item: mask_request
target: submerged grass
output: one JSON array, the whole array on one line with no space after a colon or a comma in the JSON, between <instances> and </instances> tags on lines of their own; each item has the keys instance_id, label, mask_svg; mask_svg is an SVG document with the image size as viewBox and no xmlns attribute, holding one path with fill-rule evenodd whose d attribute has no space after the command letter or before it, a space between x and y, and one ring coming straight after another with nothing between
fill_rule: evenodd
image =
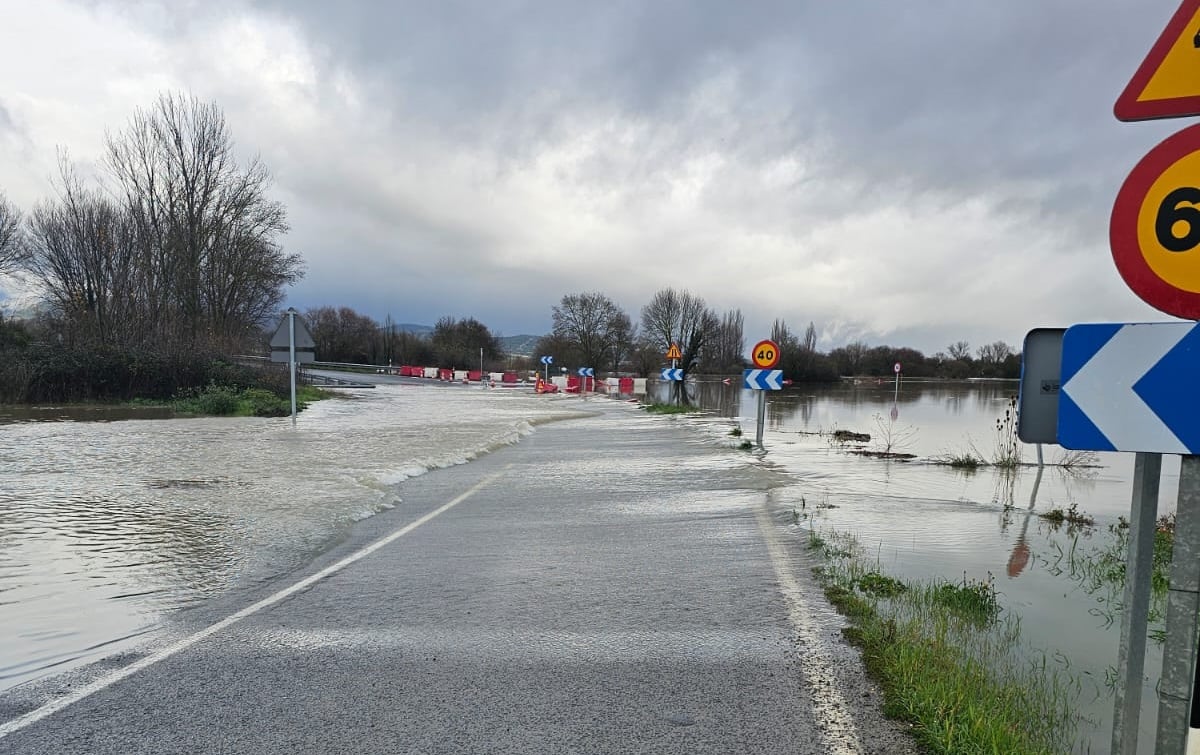
<instances>
[{"instance_id":1,"label":"submerged grass","mask_svg":"<svg viewBox=\"0 0 1200 755\"><path fill-rule=\"evenodd\" d=\"M845 635L861 649L866 667L884 689L886 715L909 723L916 738L932 753L1057 753L1071 750L1076 722L1070 703L1079 686L1045 663L1021 662L1020 622L1015 616L1003 613L990 579L912 583L900 581L866 563L854 538L839 534L820 539L827 563L817 571L830 601L852 622Z\"/></svg>"},{"instance_id":2,"label":"submerged grass","mask_svg":"<svg viewBox=\"0 0 1200 755\"><path fill-rule=\"evenodd\" d=\"M645 404L641 407L647 412L659 414L681 414L694 413L703 411L697 407L686 406L664 403L652 403L650 404Z\"/></svg>"}]
</instances>

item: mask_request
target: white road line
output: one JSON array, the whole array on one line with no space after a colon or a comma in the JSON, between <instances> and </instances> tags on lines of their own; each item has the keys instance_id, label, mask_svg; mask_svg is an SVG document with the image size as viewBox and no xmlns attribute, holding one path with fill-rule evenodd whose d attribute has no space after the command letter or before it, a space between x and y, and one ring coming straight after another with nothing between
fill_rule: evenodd
<instances>
[{"instance_id":1,"label":"white road line","mask_svg":"<svg viewBox=\"0 0 1200 755\"><path fill-rule=\"evenodd\" d=\"M315 584L409 533L462 502L504 474L510 465L484 479L452 500L396 531L316 573L276 593L249 606L202 630L72 692L23 715L0 725L0 740L5 737L70 706L132 675L180 652L216 633Z\"/></svg>"},{"instance_id":2,"label":"white road line","mask_svg":"<svg viewBox=\"0 0 1200 755\"><path fill-rule=\"evenodd\" d=\"M813 621L801 588L792 573L791 561L785 548L778 540L774 525L764 504L759 504L754 511L782 592L788 604L789 620L795 629L803 647L798 654L798 660L814 702L813 712L825 746L823 751L835 755L857 755L863 751L856 727L845 700L839 690L839 682L831 667L826 645Z\"/></svg>"}]
</instances>

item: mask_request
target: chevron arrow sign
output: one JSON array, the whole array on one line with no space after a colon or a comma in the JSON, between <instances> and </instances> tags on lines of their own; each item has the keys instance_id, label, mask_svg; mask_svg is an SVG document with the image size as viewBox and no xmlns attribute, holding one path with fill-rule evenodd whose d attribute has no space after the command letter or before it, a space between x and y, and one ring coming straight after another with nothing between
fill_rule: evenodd
<instances>
[{"instance_id":1,"label":"chevron arrow sign","mask_svg":"<svg viewBox=\"0 0 1200 755\"><path fill-rule=\"evenodd\" d=\"M1069 327L1063 336L1061 386L1057 432L1059 444L1068 449L1087 450L1190 454L1200 453L1200 392L1195 388L1200 371L1200 327L1195 323L1141 323L1133 324L1088 324Z\"/></svg>"},{"instance_id":2,"label":"chevron arrow sign","mask_svg":"<svg viewBox=\"0 0 1200 755\"><path fill-rule=\"evenodd\" d=\"M594 368L588 367L582 367L578 369L578 374L583 377L594 377Z\"/></svg>"},{"instance_id":3,"label":"chevron arrow sign","mask_svg":"<svg viewBox=\"0 0 1200 755\"><path fill-rule=\"evenodd\" d=\"M665 381L682 381L684 378L684 370L677 368L664 368L661 372L661 379Z\"/></svg>"},{"instance_id":4,"label":"chevron arrow sign","mask_svg":"<svg viewBox=\"0 0 1200 755\"><path fill-rule=\"evenodd\" d=\"M755 369L748 369L744 371L744 387L748 389L761 390L782 390L783 370Z\"/></svg>"}]
</instances>

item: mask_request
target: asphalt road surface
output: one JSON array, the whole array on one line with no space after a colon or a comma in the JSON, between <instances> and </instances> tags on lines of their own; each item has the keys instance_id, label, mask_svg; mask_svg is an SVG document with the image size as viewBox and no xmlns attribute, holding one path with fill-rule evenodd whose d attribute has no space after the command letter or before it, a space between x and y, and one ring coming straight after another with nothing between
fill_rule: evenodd
<instances>
[{"instance_id":1,"label":"asphalt road surface","mask_svg":"<svg viewBox=\"0 0 1200 755\"><path fill-rule=\"evenodd\" d=\"M545 425L520 443L464 465L404 482L401 506L367 520L304 571L178 615L169 634L149 647L0 697L0 753L31 755L165 753L725 753L900 753L917 751L901 727L880 717L878 692L861 675L857 654L840 640L838 621L812 582L802 537L770 503L770 489L785 482L766 469L747 465L743 453L697 442L693 431L666 418L629 419L629 409L599 401L596 416Z\"/></svg>"}]
</instances>

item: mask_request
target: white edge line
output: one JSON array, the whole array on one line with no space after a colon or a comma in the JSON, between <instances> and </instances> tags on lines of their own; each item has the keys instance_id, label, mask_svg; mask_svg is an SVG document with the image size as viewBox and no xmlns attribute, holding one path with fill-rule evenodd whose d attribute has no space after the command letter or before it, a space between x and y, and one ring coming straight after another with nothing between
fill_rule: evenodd
<instances>
[{"instance_id":1,"label":"white edge line","mask_svg":"<svg viewBox=\"0 0 1200 755\"><path fill-rule=\"evenodd\" d=\"M825 746L824 752L840 755L858 755L863 749L854 720L846 700L841 693L838 679L827 657L826 645L812 619L803 591L791 571L791 560L784 546L780 543L765 503L758 503L754 512L782 593L788 606L788 618L805 648L798 652L798 660L814 703L812 713Z\"/></svg>"},{"instance_id":2,"label":"white edge line","mask_svg":"<svg viewBox=\"0 0 1200 755\"><path fill-rule=\"evenodd\" d=\"M505 473L508 467L485 478L452 500L394 532L312 575L272 595L234 613L224 619L135 662L19 717L0 724L0 739L48 717L138 672L172 656L248 617L293 595L338 572L357 561L398 539L459 504Z\"/></svg>"}]
</instances>

